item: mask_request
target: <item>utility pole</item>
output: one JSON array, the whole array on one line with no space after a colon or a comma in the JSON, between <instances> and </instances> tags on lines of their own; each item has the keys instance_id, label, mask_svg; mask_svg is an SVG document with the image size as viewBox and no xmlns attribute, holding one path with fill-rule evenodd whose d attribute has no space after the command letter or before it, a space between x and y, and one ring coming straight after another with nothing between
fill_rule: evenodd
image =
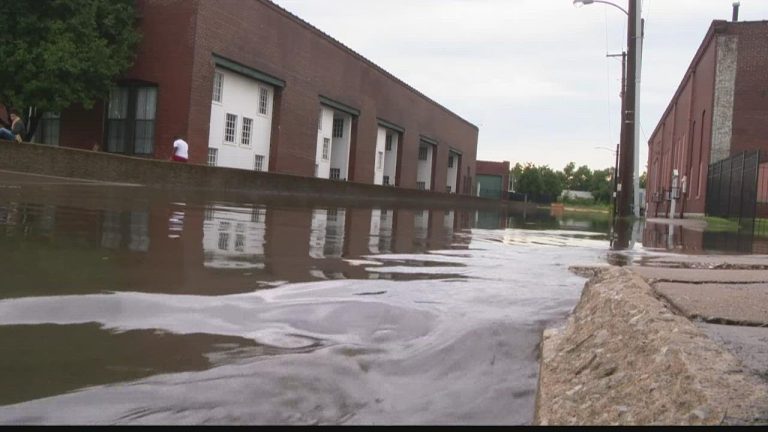
<instances>
[{"instance_id":1,"label":"utility pole","mask_svg":"<svg viewBox=\"0 0 768 432\"><path fill-rule=\"evenodd\" d=\"M607 57L622 57L622 75L620 95L621 102L620 105L621 113L620 117L621 122L620 131L620 143L616 146L615 155L615 160L613 176L613 181L611 201L612 205L612 220L616 218L617 214L617 210L618 196L620 192L618 189L619 179L619 156L621 153L622 144L625 139L625 132L627 125L625 119L627 109L625 100L627 85L627 52L625 51L620 54L608 54Z\"/></svg>"},{"instance_id":2,"label":"utility pole","mask_svg":"<svg viewBox=\"0 0 768 432\"><path fill-rule=\"evenodd\" d=\"M635 205L635 201L639 202L639 197L635 198L634 176L635 172L635 149L639 136L638 101L637 97L639 56L639 33L640 29L639 16L640 0L629 0L628 15L627 46L628 50L627 61L627 82L623 105L624 107L622 127L622 138L620 144L620 165L619 172L621 177L618 187L618 218L625 218L630 216L634 207L634 214L639 215L639 208Z\"/></svg>"}]
</instances>

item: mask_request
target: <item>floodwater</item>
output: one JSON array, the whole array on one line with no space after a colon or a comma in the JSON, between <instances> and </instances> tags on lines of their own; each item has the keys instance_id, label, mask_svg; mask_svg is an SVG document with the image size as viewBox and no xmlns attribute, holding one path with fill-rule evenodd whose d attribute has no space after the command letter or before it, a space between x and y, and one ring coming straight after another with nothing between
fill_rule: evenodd
<instances>
[{"instance_id":1,"label":"floodwater","mask_svg":"<svg viewBox=\"0 0 768 432\"><path fill-rule=\"evenodd\" d=\"M223 199L221 194L75 182L0 172L0 424L526 424L532 421L538 369L538 346L542 330L564 319L579 299L584 280L568 271L570 265L600 264L610 258L608 218L554 217L546 213L515 215L493 212L441 209L342 207L257 198Z\"/></svg>"}]
</instances>

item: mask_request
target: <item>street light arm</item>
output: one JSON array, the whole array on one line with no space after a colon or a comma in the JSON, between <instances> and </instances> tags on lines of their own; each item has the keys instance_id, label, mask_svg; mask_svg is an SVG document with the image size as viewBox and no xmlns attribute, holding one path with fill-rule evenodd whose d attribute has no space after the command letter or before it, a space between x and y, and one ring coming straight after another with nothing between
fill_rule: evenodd
<instances>
[{"instance_id":1,"label":"street light arm","mask_svg":"<svg viewBox=\"0 0 768 432\"><path fill-rule=\"evenodd\" d=\"M602 0L574 0L574 5L581 4L587 5L588 4L596 3L600 3L612 6L620 10L625 14L628 16L629 12L624 8L614 3L608 1Z\"/></svg>"}]
</instances>

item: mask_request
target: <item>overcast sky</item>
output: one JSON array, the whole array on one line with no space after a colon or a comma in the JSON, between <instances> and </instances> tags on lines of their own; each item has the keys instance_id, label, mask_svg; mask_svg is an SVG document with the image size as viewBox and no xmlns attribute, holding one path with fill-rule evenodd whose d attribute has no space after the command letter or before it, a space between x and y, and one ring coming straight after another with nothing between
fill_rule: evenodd
<instances>
[{"instance_id":1,"label":"overcast sky","mask_svg":"<svg viewBox=\"0 0 768 432\"><path fill-rule=\"evenodd\" d=\"M560 169L570 161L596 168L613 166L614 154L610 151L619 141L621 58L606 58L607 53L621 53L626 43L626 15L611 6L596 4L575 8L570 0L274 0L280 5L346 45L436 101L479 127L478 159L543 164ZM641 172L646 168L647 142L714 19L731 20L733 0L643 0L643 13L646 23L641 99ZM740 20L768 20L768 0L741 0ZM613 0L626 9L627 0Z\"/></svg>"}]
</instances>

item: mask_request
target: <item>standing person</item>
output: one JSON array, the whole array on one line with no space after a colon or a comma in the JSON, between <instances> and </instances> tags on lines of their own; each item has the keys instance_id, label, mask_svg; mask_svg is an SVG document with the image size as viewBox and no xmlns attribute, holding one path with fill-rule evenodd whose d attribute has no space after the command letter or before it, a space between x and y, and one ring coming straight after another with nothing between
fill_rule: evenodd
<instances>
[{"instance_id":1,"label":"standing person","mask_svg":"<svg viewBox=\"0 0 768 432\"><path fill-rule=\"evenodd\" d=\"M171 160L184 163L188 162L188 144L185 140L178 136L175 136L173 146L174 152L171 158Z\"/></svg>"},{"instance_id":2,"label":"standing person","mask_svg":"<svg viewBox=\"0 0 768 432\"><path fill-rule=\"evenodd\" d=\"M20 116L19 112L15 109L10 109L10 117L12 122L11 129L4 128L0 128L0 139L12 141L22 142L24 137L23 136L25 132L25 126Z\"/></svg>"}]
</instances>

